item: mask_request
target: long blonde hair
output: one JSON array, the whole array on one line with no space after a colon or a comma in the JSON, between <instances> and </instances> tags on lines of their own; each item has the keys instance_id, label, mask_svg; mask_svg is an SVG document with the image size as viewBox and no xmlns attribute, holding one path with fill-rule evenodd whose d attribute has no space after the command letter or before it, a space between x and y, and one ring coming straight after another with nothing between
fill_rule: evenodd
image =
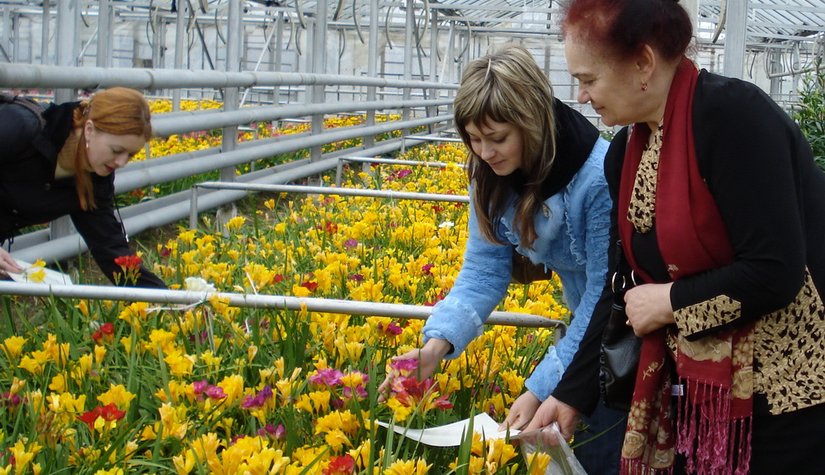
<instances>
[{"instance_id":1,"label":"long blonde hair","mask_svg":"<svg viewBox=\"0 0 825 475\"><path fill-rule=\"evenodd\" d=\"M553 108L554 98L549 80L526 49L517 45L509 45L498 51L470 62L465 71L454 102L454 118L457 130L468 149L468 178L474 186L473 197L481 233L490 242L500 242L496 237L495 227L505 210L510 190L515 190L518 196L514 221L519 230L522 244L530 248L537 237L533 217L542 207L541 187L550 173L555 157L555 121ZM509 176L500 177L473 152L466 129L468 123L483 124L489 120L511 124L521 132L523 155L520 169Z\"/></svg>"},{"instance_id":2,"label":"long blonde hair","mask_svg":"<svg viewBox=\"0 0 825 475\"><path fill-rule=\"evenodd\" d=\"M81 130L73 163L75 171L76 189L82 210L95 209L95 204L91 174L85 171L88 167L88 157L86 148L85 125L86 121L92 120L95 128L103 132L115 135L140 135L147 141L152 137L151 115L148 103L142 94L137 90L121 87L114 87L94 94L90 100L81 102L73 113L73 128Z\"/></svg>"}]
</instances>

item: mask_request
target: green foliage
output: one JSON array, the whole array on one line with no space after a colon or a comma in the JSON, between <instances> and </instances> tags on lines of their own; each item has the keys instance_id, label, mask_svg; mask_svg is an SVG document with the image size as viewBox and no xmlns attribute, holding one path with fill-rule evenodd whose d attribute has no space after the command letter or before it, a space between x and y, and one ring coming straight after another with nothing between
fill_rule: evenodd
<instances>
[{"instance_id":1,"label":"green foliage","mask_svg":"<svg viewBox=\"0 0 825 475\"><path fill-rule=\"evenodd\" d=\"M821 69L818 62L815 72L806 78L803 90L800 95L800 102L793 114L793 118L797 121L803 133L810 142L817 164L825 171L825 70Z\"/></svg>"}]
</instances>

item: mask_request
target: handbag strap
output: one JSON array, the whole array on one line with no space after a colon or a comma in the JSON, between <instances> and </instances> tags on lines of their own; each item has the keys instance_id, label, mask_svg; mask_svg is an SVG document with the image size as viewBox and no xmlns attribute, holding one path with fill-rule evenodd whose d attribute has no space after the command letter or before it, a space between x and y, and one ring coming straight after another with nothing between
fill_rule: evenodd
<instances>
[{"instance_id":1,"label":"handbag strap","mask_svg":"<svg viewBox=\"0 0 825 475\"><path fill-rule=\"evenodd\" d=\"M632 287L638 284L636 274L630 266L623 251L621 238L616 241L615 255L616 269L613 274L611 284L614 294Z\"/></svg>"}]
</instances>

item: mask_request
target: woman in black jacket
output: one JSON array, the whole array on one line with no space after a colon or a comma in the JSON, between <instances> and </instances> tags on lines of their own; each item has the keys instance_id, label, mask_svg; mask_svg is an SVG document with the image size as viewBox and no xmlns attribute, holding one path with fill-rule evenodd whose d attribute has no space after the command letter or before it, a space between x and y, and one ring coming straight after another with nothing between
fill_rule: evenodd
<instances>
[{"instance_id":1,"label":"woman in black jacket","mask_svg":"<svg viewBox=\"0 0 825 475\"><path fill-rule=\"evenodd\" d=\"M39 115L36 109L13 103L0 108L0 167L3 171L0 177L0 243L8 241L23 227L44 223L68 214L102 271L113 283L143 287L165 288L163 281L142 266L135 279L124 279L124 270L114 261L119 257L132 255L124 229L114 213L114 171L124 166L151 138L150 109L142 93L131 89L118 87L99 92L87 101L50 105ZM0 273L22 272L6 250L0 247Z\"/></svg>"},{"instance_id":2,"label":"woman in black jacket","mask_svg":"<svg viewBox=\"0 0 825 475\"><path fill-rule=\"evenodd\" d=\"M578 101L590 103L608 125L628 126L615 136L605 158L605 174L614 202L611 234L642 283L624 293L628 324L643 341L622 452L623 473L772 474L823 474L821 455L825 437L825 175L815 165L811 148L795 123L757 85L701 71L684 55L692 36L691 19L678 2L670 0L572 0L564 20L566 56L570 72L579 82ZM596 311L577 354L551 396L538 411L528 430L557 420L565 434L570 434L578 413L590 413L599 400L599 343L608 311Z\"/></svg>"}]
</instances>

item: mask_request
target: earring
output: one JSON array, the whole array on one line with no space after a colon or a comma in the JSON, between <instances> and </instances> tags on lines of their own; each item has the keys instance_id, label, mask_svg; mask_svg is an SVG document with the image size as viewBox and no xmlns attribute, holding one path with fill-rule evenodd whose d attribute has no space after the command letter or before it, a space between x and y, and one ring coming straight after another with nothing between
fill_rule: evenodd
<instances>
[{"instance_id":1,"label":"earring","mask_svg":"<svg viewBox=\"0 0 825 475\"><path fill-rule=\"evenodd\" d=\"M642 81L641 84L641 91L643 91L643 92L648 90L648 84L646 81Z\"/></svg>"},{"instance_id":2,"label":"earring","mask_svg":"<svg viewBox=\"0 0 825 475\"><path fill-rule=\"evenodd\" d=\"M86 150L87 148L88 150L90 146L90 142L87 140L85 143Z\"/></svg>"}]
</instances>

